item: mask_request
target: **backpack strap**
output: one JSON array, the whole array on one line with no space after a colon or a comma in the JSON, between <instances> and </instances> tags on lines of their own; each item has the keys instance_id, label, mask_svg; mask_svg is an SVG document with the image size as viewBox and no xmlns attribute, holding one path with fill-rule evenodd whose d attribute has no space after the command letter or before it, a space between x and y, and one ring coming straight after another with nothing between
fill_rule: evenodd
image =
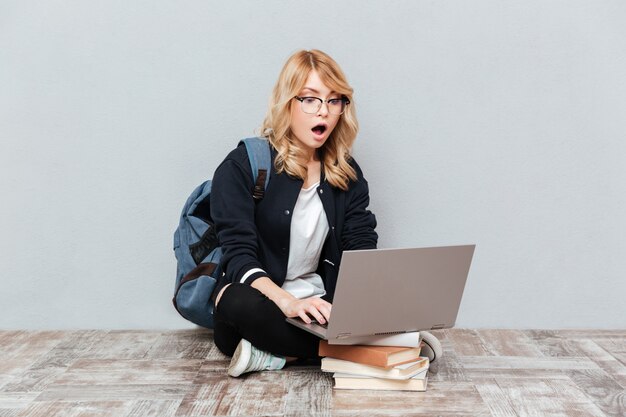
<instances>
[{"instance_id":1,"label":"backpack strap","mask_svg":"<svg viewBox=\"0 0 626 417\"><path fill-rule=\"evenodd\" d=\"M253 191L253 199L258 200L263 199L265 190L269 182L271 170L271 154L268 140L260 137L254 137L241 140L246 146L255 184Z\"/></svg>"}]
</instances>

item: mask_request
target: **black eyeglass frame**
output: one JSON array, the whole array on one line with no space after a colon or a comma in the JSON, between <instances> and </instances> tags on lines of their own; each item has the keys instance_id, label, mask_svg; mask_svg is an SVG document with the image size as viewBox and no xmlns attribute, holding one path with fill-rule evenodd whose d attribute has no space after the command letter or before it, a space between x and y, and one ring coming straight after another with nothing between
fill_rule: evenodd
<instances>
[{"instance_id":1,"label":"black eyeglass frame","mask_svg":"<svg viewBox=\"0 0 626 417\"><path fill-rule=\"evenodd\" d=\"M340 114L331 113L329 108L329 113L337 115L343 114L347 105L350 104L350 100L345 96L342 95L341 98L333 98L324 100L318 97L312 96L304 96L302 97L298 96L294 96L295 99L301 102L302 106L304 99L315 99L319 101L319 105L316 111L312 113L306 113L309 114L313 114L320 110L323 104L323 103L327 103L327 107L331 101L339 100L343 102L344 106L343 110Z\"/></svg>"}]
</instances>

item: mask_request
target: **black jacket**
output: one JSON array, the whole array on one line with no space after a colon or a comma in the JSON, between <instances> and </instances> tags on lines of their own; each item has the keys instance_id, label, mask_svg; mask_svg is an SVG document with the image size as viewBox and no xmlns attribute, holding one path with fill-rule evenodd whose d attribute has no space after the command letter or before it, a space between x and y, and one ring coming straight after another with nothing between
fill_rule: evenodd
<instances>
[{"instance_id":1,"label":"black jacket","mask_svg":"<svg viewBox=\"0 0 626 417\"><path fill-rule=\"evenodd\" d=\"M217 169L213 178L210 203L212 216L223 253L221 266L224 274L217 286L215 293L228 283L242 282L249 284L259 277L267 276L280 287L284 282L287 270L289 250L291 215L303 184L302 180L294 178L285 173L278 174L274 167L263 199L257 202L252 198L253 178L245 146L241 144L227 156ZM326 180L322 171L318 193L322 201L330 229L322 251L317 272L323 279L327 294L323 298L332 301L335 289L342 250L375 249L377 243L376 218L367 208L369 204L368 185L357 163L352 158L351 163L358 176L357 181L351 181L346 192L331 186ZM276 150L271 148L272 162L276 157Z\"/></svg>"}]
</instances>

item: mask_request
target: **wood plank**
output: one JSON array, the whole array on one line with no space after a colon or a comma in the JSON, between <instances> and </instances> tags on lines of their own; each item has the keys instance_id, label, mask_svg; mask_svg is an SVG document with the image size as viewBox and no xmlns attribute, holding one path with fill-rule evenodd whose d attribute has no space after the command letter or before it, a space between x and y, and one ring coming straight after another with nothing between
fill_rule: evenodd
<instances>
[{"instance_id":1,"label":"wood plank","mask_svg":"<svg viewBox=\"0 0 626 417\"><path fill-rule=\"evenodd\" d=\"M2 391L7 393L14 392L19 393L40 392L55 381L67 368L65 367L60 367L51 366L41 369L27 369L15 377L8 383L2 387Z\"/></svg>"},{"instance_id":2,"label":"wood plank","mask_svg":"<svg viewBox=\"0 0 626 417\"><path fill-rule=\"evenodd\" d=\"M597 344L609 352L626 354L626 337L621 338L589 338Z\"/></svg>"},{"instance_id":3,"label":"wood plank","mask_svg":"<svg viewBox=\"0 0 626 417\"><path fill-rule=\"evenodd\" d=\"M213 342L213 333L202 329L197 330L193 330L163 332L158 335L158 339L150 348L144 359L205 359L217 349Z\"/></svg>"},{"instance_id":4,"label":"wood plank","mask_svg":"<svg viewBox=\"0 0 626 417\"><path fill-rule=\"evenodd\" d=\"M221 352L213 342L212 338L211 341L206 343L208 343L211 345L211 349L207 355L205 359L208 360L226 360L230 361L230 357L227 356L222 353Z\"/></svg>"},{"instance_id":5,"label":"wood plank","mask_svg":"<svg viewBox=\"0 0 626 417\"><path fill-rule=\"evenodd\" d=\"M107 331L99 330L80 330L76 331L71 331L67 332L67 336L56 346L56 349L83 352L89 349L92 345L101 343L102 340L106 338Z\"/></svg>"},{"instance_id":6,"label":"wood plank","mask_svg":"<svg viewBox=\"0 0 626 417\"><path fill-rule=\"evenodd\" d=\"M453 347L454 350L458 356L493 356L494 354L485 343L481 337L478 331L467 329L450 329L445 331L446 338Z\"/></svg>"},{"instance_id":7,"label":"wood plank","mask_svg":"<svg viewBox=\"0 0 626 417\"><path fill-rule=\"evenodd\" d=\"M211 415L275 415L282 412L284 405L284 396L287 391L285 387L286 372L278 371L268 371L248 374L236 379L229 377L222 372L209 372L204 374L205 378L202 384L194 384L182 401L176 415L189 417Z\"/></svg>"},{"instance_id":8,"label":"wood plank","mask_svg":"<svg viewBox=\"0 0 626 417\"><path fill-rule=\"evenodd\" d=\"M612 356L614 356L616 360L620 361L623 365L626 365L626 352L622 353L623 352L612 352Z\"/></svg>"},{"instance_id":9,"label":"wood plank","mask_svg":"<svg viewBox=\"0 0 626 417\"><path fill-rule=\"evenodd\" d=\"M78 402L56 401L50 402L34 402L25 410L18 415L21 417L112 417L118 417L128 412L129 403L120 401L94 402Z\"/></svg>"},{"instance_id":10,"label":"wood plank","mask_svg":"<svg viewBox=\"0 0 626 417\"><path fill-rule=\"evenodd\" d=\"M230 378L227 374L227 369L230 362L230 358L219 360L207 360L203 361L201 366L196 376L193 381L194 384L204 384L208 380L215 377L215 375L221 375L226 379Z\"/></svg>"},{"instance_id":11,"label":"wood plank","mask_svg":"<svg viewBox=\"0 0 626 417\"><path fill-rule=\"evenodd\" d=\"M40 393L10 393L0 392L0 409L22 409L29 405Z\"/></svg>"},{"instance_id":12,"label":"wood plank","mask_svg":"<svg viewBox=\"0 0 626 417\"><path fill-rule=\"evenodd\" d=\"M134 401L129 404L129 410L127 414L122 417L170 417L174 416L180 404L181 400L146 400Z\"/></svg>"},{"instance_id":13,"label":"wood plank","mask_svg":"<svg viewBox=\"0 0 626 417\"><path fill-rule=\"evenodd\" d=\"M35 398L36 402L70 401L75 402L119 401L131 402L134 401L150 401L157 400L180 401L191 389L191 384L170 384L163 380L161 384L104 384L86 385L82 384L74 385L70 384L58 385L54 385L47 388Z\"/></svg>"},{"instance_id":14,"label":"wood plank","mask_svg":"<svg viewBox=\"0 0 626 417\"><path fill-rule=\"evenodd\" d=\"M79 359L64 373L56 380L56 384L63 385L84 385L101 384L107 385L122 384L162 384L165 380L170 385L183 384L191 384L200 368L202 361L193 359L188 359L173 361L164 360L90 359Z\"/></svg>"},{"instance_id":15,"label":"wood plank","mask_svg":"<svg viewBox=\"0 0 626 417\"><path fill-rule=\"evenodd\" d=\"M269 371L249 374L241 380L232 378L227 383L232 386L237 385L238 388L232 402L222 401L216 409L216 413L220 415L250 415L254 414L269 415L282 415L284 407L284 398L286 391L284 380L286 376L284 372L273 372ZM216 380L223 380L223 375L216 375Z\"/></svg>"},{"instance_id":16,"label":"wood plank","mask_svg":"<svg viewBox=\"0 0 626 417\"><path fill-rule=\"evenodd\" d=\"M330 411L332 407L332 393L333 379L331 374L321 372L319 369L301 369L303 368L285 372L286 376L284 388L286 391L284 398L285 403L283 412L286 417L296 417L304 415L322 417L330 416Z\"/></svg>"},{"instance_id":17,"label":"wood plank","mask_svg":"<svg viewBox=\"0 0 626 417\"><path fill-rule=\"evenodd\" d=\"M620 385L603 370L600 369L596 370L576 370L568 371L569 376L579 389L583 392L608 416L618 416L623 417L626 413L626 393L621 385Z\"/></svg>"},{"instance_id":18,"label":"wood plank","mask_svg":"<svg viewBox=\"0 0 626 417\"><path fill-rule=\"evenodd\" d=\"M176 412L175 416L193 417L218 415L215 409L221 406L223 402L227 404L234 400L236 392L239 390L239 386L233 384L227 379L222 376L217 378L207 379L205 383L192 385L182 401ZM223 412L219 414L225 415Z\"/></svg>"},{"instance_id":19,"label":"wood plank","mask_svg":"<svg viewBox=\"0 0 626 417\"><path fill-rule=\"evenodd\" d=\"M554 397L558 399L561 409L565 410L568 416L594 416L601 417L605 415L600 408L594 404L594 402L581 390L576 385L570 378L557 380L553 379L545 381L547 385L551 387L554 392Z\"/></svg>"},{"instance_id":20,"label":"wood plank","mask_svg":"<svg viewBox=\"0 0 626 417\"><path fill-rule=\"evenodd\" d=\"M13 380L16 376L12 373L5 374L1 373L0 374L0 391L2 391L5 386ZM19 373L19 371L15 373Z\"/></svg>"},{"instance_id":21,"label":"wood plank","mask_svg":"<svg viewBox=\"0 0 626 417\"><path fill-rule=\"evenodd\" d=\"M471 380L463 366L462 358L459 358L450 342L442 344L443 352L443 359L432 364L431 365L429 371L429 382L443 381L454 382L466 382Z\"/></svg>"},{"instance_id":22,"label":"wood plank","mask_svg":"<svg viewBox=\"0 0 626 417\"><path fill-rule=\"evenodd\" d=\"M23 372L39 358L39 356L47 353L68 336L63 332L40 331L42 332L9 332L0 339L0 356L3 360L0 363L0 375L18 375Z\"/></svg>"},{"instance_id":23,"label":"wood plank","mask_svg":"<svg viewBox=\"0 0 626 417\"><path fill-rule=\"evenodd\" d=\"M539 357L544 357L541 351L537 346L536 340L531 339L525 332L518 330L478 330L477 333L484 345L486 349L491 355L502 356Z\"/></svg>"},{"instance_id":24,"label":"wood plank","mask_svg":"<svg viewBox=\"0 0 626 417\"><path fill-rule=\"evenodd\" d=\"M507 384L505 380L497 380L499 386L505 394L519 416L529 416L534 415L538 416L549 415L564 415L562 409L559 409L560 405L554 398L552 389L543 380L517 380L512 383Z\"/></svg>"},{"instance_id":25,"label":"wood plank","mask_svg":"<svg viewBox=\"0 0 626 417\"><path fill-rule=\"evenodd\" d=\"M530 369L508 368L497 369L491 368L473 368L463 370L467 376L469 381L472 381L478 384L495 379L535 379L543 380L547 379L552 380L569 379L569 377L560 370L548 369Z\"/></svg>"},{"instance_id":26,"label":"wood plank","mask_svg":"<svg viewBox=\"0 0 626 417\"><path fill-rule=\"evenodd\" d=\"M573 340L592 339L612 339L616 338L622 340L626 339L626 329L561 329L552 331L560 337Z\"/></svg>"},{"instance_id":27,"label":"wood plank","mask_svg":"<svg viewBox=\"0 0 626 417\"><path fill-rule=\"evenodd\" d=\"M0 331L0 354L4 357L10 354L12 348L19 347L29 336L29 332L22 330L5 331Z\"/></svg>"},{"instance_id":28,"label":"wood plank","mask_svg":"<svg viewBox=\"0 0 626 417\"><path fill-rule=\"evenodd\" d=\"M493 357L471 356L465 356L462 360L464 369L525 369L529 370L540 369L561 370L584 369L590 369L592 370L599 369L598 365L586 357L568 358L536 358L495 356Z\"/></svg>"},{"instance_id":29,"label":"wood plank","mask_svg":"<svg viewBox=\"0 0 626 417\"><path fill-rule=\"evenodd\" d=\"M486 380L476 384L476 388L484 402L488 407L492 415L504 417L516 417L518 416L514 409L505 392L500 387L494 379Z\"/></svg>"},{"instance_id":30,"label":"wood plank","mask_svg":"<svg viewBox=\"0 0 626 417\"><path fill-rule=\"evenodd\" d=\"M574 400L568 401L564 401L563 396L563 390L560 391L554 388L560 384L568 384L572 381L561 380L557 381L535 380L516 380L496 379L498 385L507 398L509 402L519 416L582 416L580 415L601 417L603 414L593 403L583 396L569 395Z\"/></svg>"},{"instance_id":31,"label":"wood plank","mask_svg":"<svg viewBox=\"0 0 626 417\"><path fill-rule=\"evenodd\" d=\"M614 354L609 353L606 349L599 346L595 340L586 339L578 342L580 348L587 356L591 360L597 364L602 369L622 387L626 389L626 365L615 357ZM609 347L612 345L604 345Z\"/></svg>"},{"instance_id":32,"label":"wood plank","mask_svg":"<svg viewBox=\"0 0 626 417\"><path fill-rule=\"evenodd\" d=\"M77 332L67 332L66 337L61 340L53 349L46 353L38 356L37 360L21 372L17 373L10 383L5 384L2 390L6 392L24 392L41 391L49 384L55 381L57 377L67 370L68 367L76 360L84 355L93 345L103 338L106 332L98 331L79 331Z\"/></svg>"},{"instance_id":33,"label":"wood plank","mask_svg":"<svg viewBox=\"0 0 626 417\"><path fill-rule=\"evenodd\" d=\"M13 354L28 350L35 351L47 350L57 344L63 339L67 337L67 333L62 331L2 331L0 337L0 354L3 357L9 357Z\"/></svg>"},{"instance_id":34,"label":"wood plank","mask_svg":"<svg viewBox=\"0 0 626 417\"><path fill-rule=\"evenodd\" d=\"M81 356L82 358L99 359L144 359L147 355L148 351L155 345L162 335L158 332L138 331L110 331L98 335L98 339L97 343L92 343Z\"/></svg>"},{"instance_id":35,"label":"wood plank","mask_svg":"<svg viewBox=\"0 0 626 417\"><path fill-rule=\"evenodd\" d=\"M585 356L585 354L579 347L577 341L582 339L577 338L573 339L567 338L563 336L558 331L548 331L543 330L539 331L527 331L528 336L536 343L538 349L542 352L544 356L551 357L576 357Z\"/></svg>"},{"instance_id":36,"label":"wood plank","mask_svg":"<svg viewBox=\"0 0 626 417\"><path fill-rule=\"evenodd\" d=\"M333 390L333 415L343 416L382 415L388 416L429 415L464 416L491 416L491 412L482 400L480 395L472 383L442 382L434 382L428 385L428 391L422 392L382 391L362 390Z\"/></svg>"}]
</instances>

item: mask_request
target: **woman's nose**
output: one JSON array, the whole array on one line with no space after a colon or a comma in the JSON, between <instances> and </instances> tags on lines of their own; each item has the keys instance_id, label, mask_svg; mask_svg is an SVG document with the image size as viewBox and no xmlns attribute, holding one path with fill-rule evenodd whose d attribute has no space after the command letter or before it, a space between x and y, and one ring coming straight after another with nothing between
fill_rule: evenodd
<instances>
[{"instance_id":1,"label":"woman's nose","mask_svg":"<svg viewBox=\"0 0 626 417\"><path fill-rule=\"evenodd\" d=\"M328 115L328 103L323 101L318 111L318 114L321 115Z\"/></svg>"}]
</instances>

